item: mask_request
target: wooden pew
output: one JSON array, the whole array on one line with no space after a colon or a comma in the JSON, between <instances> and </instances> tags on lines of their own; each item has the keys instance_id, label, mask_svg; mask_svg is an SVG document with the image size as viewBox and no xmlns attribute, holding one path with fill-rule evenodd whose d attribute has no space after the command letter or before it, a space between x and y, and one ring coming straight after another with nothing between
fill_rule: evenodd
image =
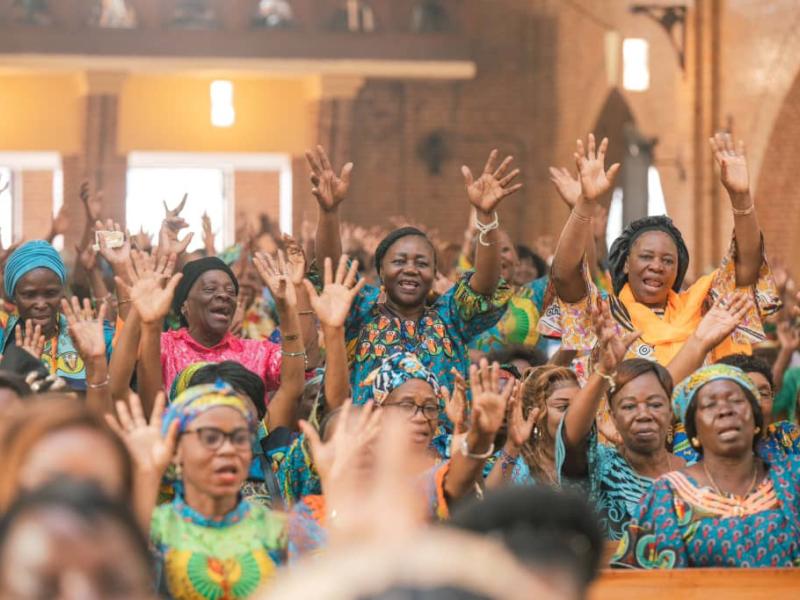
<instances>
[{"instance_id":1,"label":"wooden pew","mask_svg":"<svg viewBox=\"0 0 800 600\"><path fill-rule=\"evenodd\" d=\"M685 569L644 571L636 570L604 570L590 591L589 600L713 600L717 599L736 600L800 598L800 568L794 569Z\"/></svg>"}]
</instances>

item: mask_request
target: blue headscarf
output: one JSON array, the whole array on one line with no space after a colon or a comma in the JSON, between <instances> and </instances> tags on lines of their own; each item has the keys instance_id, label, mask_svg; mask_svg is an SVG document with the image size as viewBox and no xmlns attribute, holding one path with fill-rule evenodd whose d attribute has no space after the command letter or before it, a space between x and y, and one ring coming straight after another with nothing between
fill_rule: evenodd
<instances>
[{"instance_id":1,"label":"blue headscarf","mask_svg":"<svg viewBox=\"0 0 800 600\"><path fill-rule=\"evenodd\" d=\"M58 277L62 285L66 282L66 267L60 255L51 244L43 240L34 240L24 244L12 253L6 264L3 283L8 298L12 298L19 281L28 273L39 268L46 268L54 272Z\"/></svg>"},{"instance_id":2,"label":"blue headscarf","mask_svg":"<svg viewBox=\"0 0 800 600\"><path fill-rule=\"evenodd\" d=\"M673 411L675 415L684 425L689 406L701 388L708 383L719 380L729 380L735 382L751 394L758 401L760 396L757 387L743 370L729 365L719 363L700 368L680 383L673 392L672 401Z\"/></svg>"},{"instance_id":3,"label":"blue headscarf","mask_svg":"<svg viewBox=\"0 0 800 600\"><path fill-rule=\"evenodd\" d=\"M228 407L240 412L252 430L256 425L256 417L249 408L247 401L230 386L219 379L215 384L206 384L190 387L178 395L176 399L169 405L162 422L162 431L165 435L174 421L179 421L179 433L183 433L194 419L209 410L220 407Z\"/></svg>"},{"instance_id":4,"label":"blue headscarf","mask_svg":"<svg viewBox=\"0 0 800 600\"><path fill-rule=\"evenodd\" d=\"M441 388L435 375L424 366L416 355L411 353L398 352L384 359L379 367L369 374L361 385L372 387L374 403L380 407L392 391L411 379L419 379L431 385L437 397L441 395Z\"/></svg>"}]
</instances>

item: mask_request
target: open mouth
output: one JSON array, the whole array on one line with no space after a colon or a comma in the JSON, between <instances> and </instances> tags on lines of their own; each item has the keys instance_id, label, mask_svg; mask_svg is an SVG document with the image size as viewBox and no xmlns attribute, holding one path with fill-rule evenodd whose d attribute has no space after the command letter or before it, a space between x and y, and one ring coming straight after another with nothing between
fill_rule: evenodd
<instances>
[{"instance_id":1,"label":"open mouth","mask_svg":"<svg viewBox=\"0 0 800 600\"><path fill-rule=\"evenodd\" d=\"M659 290L663 288L665 284L661 280L653 278L644 278L643 281L644 285L652 290Z\"/></svg>"},{"instance_id":2,"label":"open mouth","mask_svg":"<svg viewBox=\"0 0 800 600\"><path fill-rule=\"evenodd\" d=\"M417 281L405 279L398 281L398 289L405 292L410 293L416 293L420 286L420 283Z\"/></svg>"},{"instance_id":3,"label":"open mouth","mask_svg":"<svg viewBox=\"0 0 800 600\"><path fill-rule=\"evenodd\" d=\"M233 309L228 306L217 306L209 309L210 314L217 318L226 320L230 319L233 313Z\"/></svg>"},{"instance_id":4,"label":"open mouth","mask_svg":"<svg viewBox=\"0 0 800 600\"><path fill-rule=\"evenodd\" d=\"M238 476L239 470L235 465L224 465L214 470L214 474L224 483L232 483L236 481Z\"/></svg>"}]
</instances>

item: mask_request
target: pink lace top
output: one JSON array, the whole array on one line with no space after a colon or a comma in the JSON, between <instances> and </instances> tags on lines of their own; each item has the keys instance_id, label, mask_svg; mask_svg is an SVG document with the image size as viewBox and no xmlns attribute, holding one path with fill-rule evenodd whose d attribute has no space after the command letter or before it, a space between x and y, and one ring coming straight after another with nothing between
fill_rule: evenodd
<instances>
[{"instance_id":1,"label":"pink lace top","mask_svg":"<svg viewBox=\"0 0 800 600\"><path fill-rule=\"evenodd\" d=\"M235 361L259 375L264 381L268 392L276 390L280 382L281 356L280 345L266 340L246 340L235 337L229 333L215 346L208 348L193 339L185 327L175 331L168 331L161 334L161 357L162 373L165 389L169 390L173 381L181 371L190 365L199 362L220 362L228 360Z\"/></svg>"}]
</instances>

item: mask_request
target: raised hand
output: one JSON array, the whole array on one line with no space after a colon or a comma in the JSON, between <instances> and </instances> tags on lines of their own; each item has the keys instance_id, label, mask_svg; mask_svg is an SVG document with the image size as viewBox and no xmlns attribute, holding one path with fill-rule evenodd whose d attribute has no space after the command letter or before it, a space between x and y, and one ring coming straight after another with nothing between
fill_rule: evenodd
<instances>
[{"instance_id":1,"label":"raised hand","mask_svg":"<svg viewBox=\"0 0 800 600\"><path fill-rule=\"evenodd\" d=\"M339 176L335 172L323 147L318 145L315 151L306 151L305 155L312 172L310 179L313 186L312 193L316 198L321 208L325 211L334 211L346 197L350 183L350 178L354 163L349 162L344 165Z\"/></svg>"},{"instance_id":2,"label":"raised hand","mask_svg":"<svg viewBox=\"0 0 800 600\"><path fill-rule=\"evenodd\" d=\"M708 312L704 315L694 333L695 337L700 340L704 347L711 351L731 334L746 315L753 302L748 292L740 290L728 297L719 297Z\"/></svg>"},{"instance_id":3,"label":"raised hand","mask_svg":"<svg viewBox=\"0 0 800 600\"><path fill-rule=\"evenodd\" d=\"M448 418L453 425L453 431L454 435L459 435L467 432L467 403L466 396L467 384L461 372L457 368L452 368L451 373L454 377L454 384L452 392L443 387L443 391L445 396L445 411Z\"/></svg>"},{"instance_id":4,"label":"raised hand","mask_svg":"<svg viewBox=\"0 0 800 600\"><path fill-rule=\"evenodd\" d=\"M210 218L205 211L201 217L203 236L202 234L204 247L208 256L215 256L215 236L213 232Z\"/></svg>"},{"instance_id":5,"label":"raised hand","mask_svg":"<svg viewBox=\"0 0 800 600\"><path fill-rule=\"evenodd\" d=\"M490 366L485 358L480 361L480 366L471 365L469 375L472 394L472 410L470 430L482 438L492 440L504 421L508 402L516 386L516 381L509 381L505 388L501 390L499 373L500 369L499 365L496 361Z\"/></svg>"},{"instance_id":6,"label":"raised hand","mask_svg":"<svg viewBox=\"0 0 800 600\"><path fill-rule=\"evenodd\" d=\"M713 137L708 139L716 161L720 168L722 183L730 195L740 195L749 193L749 178L744 143L741 139L735 146L730 133L718 133Z\"/></svg>"},{"instance_id":7,"label":"raised hand","mask_svg":"<svg viewBox=\"0 0 800 600\"><path fill-rule=\"evenodd\" d=\"M577 177L573 177L566 168L561 168L549 167L550 181L553 183L561 199L570 209L574 208L581 196L582 191L581 180Z\"/></svg>"},{"instance_id":8,"label":"raised hand","mask_svg":"<svg viewBox=\"0 0 800 600\"><path fill-rule=\"evenodd\" d=\"M321 325L333 328L343 327L348 314L355 298L366 283L365 279L355 282L358 268L358 261L353 261L349 268L347 267L348 255L341 255L335 277L332 272L332 263L330 258L326 257L324 263L324 285L322 293L318 294L312 283L304 279L304 284L308 293L311 306L320 321Z\"/></svg>"},{"instance_id":9,"label":"raised hand","mask_svg":"<svg viewBox=\"0 0 800 600\"><path fill-rule=\"evenodd\" d=\"M608 139L604 137L597 149L594 134L589 134L586 150L582 140L578 139L576 143L576 152L574 153L582 192L582 197L589 201L595 201L610 189L619 170L621 164L615 163L606 172L605 167L605 155L608 145Z\"/></svg>"},{"instance_id":10,"label":"raised hand","mask_svg":"<svg viewBox=\"0 0 800 600\"><path fill-rule=\"evenodd\" d=\"M116 402L116 415L106 414L105 419L111 429L115 431L124 442L130 453L137 471L144 473L163 475L173 458L178 440L179 420L171 423L166 435L162 434L162 423L166 400L164 393L160 392L156 397L149 422L145 418L140 398L135 394L130 394L128 403L121 401Z\"/></svg>"},{"instance_id":11,"label":"raised hand","mask_svg":"<svg viewBox=\"0 0 800 600\"><path fill-rule=\"evenodd\" d=\"M58 236L66 234L70 224L70 219L66 209L66 205L62 205L57 215L53 218L49 238L53 239Z\"/></svg>"},{"instance_id":12,"label":"raised hand","mask_svg":"<svg viewBox=\"0 0 800 600\"><path fill-rule=\"evenodd\" d=\"M628 349L641 334L639 330L620 334L620 327L613 318L607 303L600 299L598 307L591 307L592 318L598 340L599 350L599 360L598 364L605 374L610 375L615 372L619 363L623 361Z\"/></svg>"},{"instance_id":13,"label":"raised hand","mask_svg":"<svg viewBox=\"0 0 800 600\"><path fill-rule=\"evenodd\" d=\"M307 264L305 252L299 242L293 237L287 234L283 234L283 241L286 254L288 271L293 285L297 286L302 285L306 272L306 268Z\"/></svg>"},{"instance_id":14,"label":"raised hand","mask_svg":"<svg viewBox=\"0 0 800 600\"><path fill-rule=\"evenodd\" d=\"M253 258L253 263L262 281L269 289L276 303L292 307L296 306L297 302L296 290L292 282L288 267L283 252L279 251L276 259L267 254L259 252Z\"/></svg>"},{"instance_id":15,"label":"raised hand","mask_svg":"<svg viewBox=\"0 0 800 600\"><path fill-rule=\"evenodd\" d=\"M542 413L541 409L537 407L531 409L527 417L524 416L523 403L524 386L519 384L516 391L509 401L508 418L508 439L507 443L516 449L520 448L531 439L531 436L536 423Z\"/></svg>"},{"instance_id":16,"label":"raised hand","mask_svg":"<svg viewBox=\"0 0 800 600\"><path fill-rule=\"evenodd\" d=\"M781 350L792 354L800 348L800 331L789 321L781 321L777 327L777 336L781 346Z\"/></svg>"},{"instance_id":17,"label":"raised hand","mask_svg":"<svg viewBox=\"0 0 800 600\"><path fill-rule=\"evenodd\" d=\"M45 337L42 331L42 327L38 324L34 326L32 320L27 320L24 325L20 321L15 328L15 340L16 346L24 350L37 359L41 358L44 349L45 341Z\"/></svg>"},{"instance_id":18,"label":"raised hand","mask_svg":"<svg viewBox=\"0 0 800 600\"><path fill-rule=\"evenodd\" d=\"M159 253L166 255L175 254L179 256L185 252L192 240L194 233L187 234L183 240L178 240L178 235L181 230L188 227L188 223L180 216L188 198L188 194L184 194L182 199L178 206L174 209L170 209L164 200L165 215L159 235Z\"/></svg>"},{"instance_id":19,"label":"raised hand","mask_svg":"<svg viewBox=\"0 0 800 600\"><path fill-rule=\"evenodd\" d=\"M175 254L160 257L157 263L155 257L136 251L131 252L132 266L129 270L130 283L121 277L115 277L118 288L126 297L130 298L143 323L150 324L158 322L165 318L170 309L176 286L182 277L181 273L173 274L176 262Z\"/></svg>"},{"instance_id":20,"label":"raised hand","mask_svg":"<svg viewBox=\"0 0 800 600\"><path fill-rule=\"evenodd\" d=\"M470 169L465 164L461 168L469 200L476 210L486 213L492 213L502 200L522 188L522 184L511 184L520 172L518 168L508 173L509 168L513 160L513 156L507 156L500 166L495 168L498 153L496 149L491 151L482 173L479 178L475 179Z\"/></svg>"},{"instance_id":21,"label":"raised hand","mask_svg":"<svg viewBox=\"0 0 800 600\"><path fill-rule=\"evenodd\" d=\"M85 271L90 272L94 270L97 266L97 254L91 244L82 249L76 244L75 246L78 262Z\"/></svg>"},{"instance_id":22,"label":"raised hand","mask_svg":"<svg viewBox=\"0 0 800 600\"><path fill-rule=\"evenodd\" d=\"M124 272L131 260L131 238L129 233L122 229L120 225L109 218L105 223L98 220L95 224L96 231L109 231L120 232L124 234L124 240L123 245L117 248L111 248L107 246L105 238L101 236L99 240L99 253L109 264L115 272Z\"/></svg>"},{"instance_id":23,"label":"raised hand","mask_svg":"<svg viewBox=\"0 0 800 600\"><path fill-rule=\"evenodd\" d=\"M102 191L92 195L90 191L89 181L83 181L80 188L80 199L84 206L87 222L90 224L100 219L103 204L102 199Z\"/></svg>"},{"instance_id":24,"label":"raised hand","mask_svg":"<svg viewBox=\"0 0 800 600\"><path fill-rule=\"evenodd\" d=\"M142 226L139 232L129 237L132 247L143 252L149 252L152 248L152 240L151 235L146 232Z\"/></svg>"},{"instance_id":25,"label":"raised hand","mask_svg":"<svg viewBox=\"0 0 800 600\"><path fill-rule=\"evenodd\" d=\"M84 298L82 307L78 298L73 296L70 304L65 297L61 301L62 310L66 317L70 336L81 358L87 363L93 359L106 356L106 345L103 325L108 307L104 302L100 307L96 316L89 300Z\"/></svg>"}]
</instances>

